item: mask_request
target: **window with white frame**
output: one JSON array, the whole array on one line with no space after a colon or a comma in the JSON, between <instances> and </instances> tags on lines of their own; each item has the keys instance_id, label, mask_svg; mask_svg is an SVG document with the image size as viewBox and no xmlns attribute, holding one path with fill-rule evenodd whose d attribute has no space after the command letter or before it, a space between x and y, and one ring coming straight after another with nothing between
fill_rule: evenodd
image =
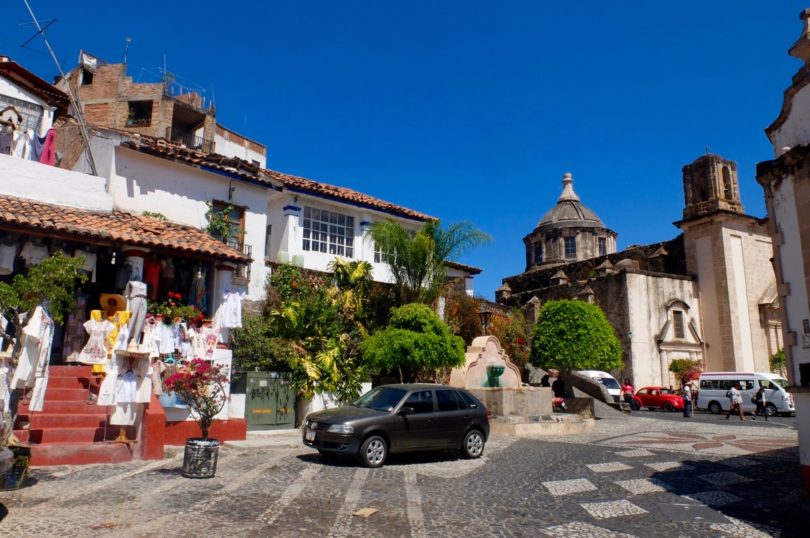
<instances>
[{"instance_id":1,"label":"window with white frame","mask_svg":"<svg viewBox=\"0 0 810 538\"><path fill-rule=\"evenodd\" d=\"M375 242L374 253L374 263L390 263L393 258L389 252L382 250L380 246Z\"/></svg>"},{"instance_id":2,"label":"window with white frame","mask_svg":"<svg viewBox=\"0 0 810 538\"><path fill-rule=\"evenodd\" d=\"M353 258L354 222L354 217L326 210L309 207L305 207L303 217L303 251L321 252L349 258Z\"/></svg>"}]
</instances>

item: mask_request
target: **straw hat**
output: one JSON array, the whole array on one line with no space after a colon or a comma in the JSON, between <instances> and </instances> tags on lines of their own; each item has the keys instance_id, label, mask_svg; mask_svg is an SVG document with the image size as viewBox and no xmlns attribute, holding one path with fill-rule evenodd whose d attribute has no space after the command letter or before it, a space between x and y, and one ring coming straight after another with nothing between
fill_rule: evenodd
<instances>
[{"instance_id":1,"label":"straw hat","mask_svg":"<svg viewBox=\"0 0 810 538\"><path fill-rule=\"evenodd\" d=\"M106 312L117 312L126 310L127 305L127 301L122 295L116 294L102 293L100 297L100 305L102 310Z\"/></svg>"}]
</instances>

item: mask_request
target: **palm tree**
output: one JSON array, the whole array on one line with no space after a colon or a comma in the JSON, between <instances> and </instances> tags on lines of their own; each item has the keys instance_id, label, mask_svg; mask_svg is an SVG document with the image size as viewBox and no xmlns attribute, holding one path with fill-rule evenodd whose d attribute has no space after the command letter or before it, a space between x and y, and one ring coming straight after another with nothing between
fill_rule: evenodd
<instances>
[{"instance_id":1,"label":"palm tree","mask_svg":"<svg viewBox=\"0 0 810 538\"><path fill-rule=\"evenodd\" d=\"M475 247L488 242L490 238L487 234L474 228L469 222L454 223L444 230L438 221L428 221L417 232L411 232L398 223L391 221L372 224L371 233L377 247L384 255L384 259L391 271L398 291L400 305L415 302L431 304L440 296L447 281L446 263Z\"/></svg>"}]
</instances>

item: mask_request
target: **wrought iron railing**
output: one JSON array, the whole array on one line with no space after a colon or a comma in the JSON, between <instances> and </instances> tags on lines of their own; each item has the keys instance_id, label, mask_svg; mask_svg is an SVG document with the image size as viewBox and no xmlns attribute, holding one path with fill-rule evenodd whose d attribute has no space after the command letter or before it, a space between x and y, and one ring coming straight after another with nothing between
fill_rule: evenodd
<instances>
[{"instance_id":1,"label":"wrought iron railing","mask_svg":"<svg viewBox=\"0 0 810 538\"><path fill-rule=\"evenodd\" d=\"M185 145L188 148L198 150L207 153L214 153L214 142L215 141L196 136L194 133L174 127L167 127L166 132L166 137L169 141Z\"/></svg>"},{"instance_id":2,"label":"wrought iron railing","mask_svg":"<svg viewBox=\"0 0 810 538\"><path fill-rule=\"evenodd\" d=\"M252 246L244 243L239 243L236 239L232 238L225 241L226 244L239 251L247 257L252 258ZM241 263L243 264L238 264L234 272L234 278L249 281L251 274L251 263Z\"/></svg>"}]
</instances>

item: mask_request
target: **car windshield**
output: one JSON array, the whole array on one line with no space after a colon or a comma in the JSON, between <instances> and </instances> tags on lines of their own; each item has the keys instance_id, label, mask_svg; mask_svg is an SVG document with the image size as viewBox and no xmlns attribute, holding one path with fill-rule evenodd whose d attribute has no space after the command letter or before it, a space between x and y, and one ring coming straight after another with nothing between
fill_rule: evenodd
<instances>
[{"instance_id":1,"label":"car windshield","mask_svg":"<svg viewBox=\"0 0 810 538\"><path fill-rule=\"evenodd\" d=\"M774 384L775 384L784 389L787 389L788 385L788 383L786 379L782 378L773 378L769 380Z\"/></svg>"},{"instance_id":2,"label":"car windshield","mask_svg":"<svg viewBox=\"0 0 810 538\"><path fill-rule=\"evenodd\" d=\"M377 387L360 397L360 398L352 404L357 407L368 408L377 410L390 412L403 398L407 391L399 388L385 387Z\"/></svg>"},{"instance_id":3,"label":"car windshield","mask_svg":"<svg viewBox=\"0 0 810 538\"><path fill-rule=\"evenodd\" d=\"M620 389L620 385L619 384L615 379L611 378L600 377L598 378L597 378L606 388L611 389Z\"/></svg>"}]
</instances>

